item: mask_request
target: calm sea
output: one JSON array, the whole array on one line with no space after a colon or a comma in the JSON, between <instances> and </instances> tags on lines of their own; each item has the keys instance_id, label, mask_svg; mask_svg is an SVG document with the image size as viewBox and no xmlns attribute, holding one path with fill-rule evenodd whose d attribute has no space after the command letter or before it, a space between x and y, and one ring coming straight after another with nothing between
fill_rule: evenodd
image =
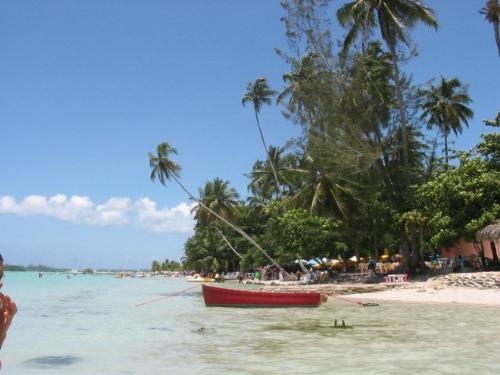
<instances>
[{"instance_id":1,"label":"calm sea","mask_svg":"<svg viewBox=\"0 0 500 375\"><path fill-rule=\"evenodd\" d=\"M16 299L19 310L0 355L3 363L3 373L17 375L44 374L82 374L97 375L120 374L334 374L471 374L500 374L500 308L447 305L409 305L382 303L377 307L361 307L348 303L330 302L317 309L249 309L205 308L199 286L184 295L170 297L159 302L137 307L139 303L161 297L194 286L181 279L116 279L105 276L77 276L70 279L60 274L45 274L41 279L34 273L6 273L4 292ZM353 329L332 329L334 319L343 320Z\"/></svg>"}]
</instances>

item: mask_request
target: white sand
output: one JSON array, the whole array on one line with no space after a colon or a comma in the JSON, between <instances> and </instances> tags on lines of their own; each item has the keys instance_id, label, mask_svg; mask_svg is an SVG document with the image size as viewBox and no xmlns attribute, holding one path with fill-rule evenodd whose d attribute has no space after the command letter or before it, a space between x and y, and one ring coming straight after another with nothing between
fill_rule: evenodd
<instances>
[{"instance_id":1,"label":"white sand","mask_svg":"<svg viewBox=\"0 0 500 375\"><path fill-rule=\"evenodd\" d=\"M340 296L358 301L374 300L392 301L410 303L446 303L469 304L475 304L495 306L500 306L500 289L479 289L462 287L452 288L448 287L440 289L432 288L428 287L395 289L379 292L365 293Z\"/></svg>"}]
</instances>

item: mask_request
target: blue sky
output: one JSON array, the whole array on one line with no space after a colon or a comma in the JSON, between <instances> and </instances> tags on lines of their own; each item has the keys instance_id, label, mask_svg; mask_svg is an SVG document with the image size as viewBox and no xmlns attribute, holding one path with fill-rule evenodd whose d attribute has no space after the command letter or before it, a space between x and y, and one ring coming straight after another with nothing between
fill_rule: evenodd
<instances>
[{"instance_id":1,"label":"blue sky","mask_svg":"<svg viewBox=\"0 0 500 375\"><path fill-rule=\"evenodd\" d=\"M280 18L283 14L278 0L230 1L181 1L95 0L35 1L19 0L0 3L0 250L9 263L38 263L71 267L147 267L154 258L180 259L191 223L187 198L175 184L166 188L150 182L147 155L158 143L167 140L179 150L178 162L183 166L182 180L193 191L215 176L227 178L241 194L246 195L247 179L243 176L257 158L264 157L251 109L241 107L241 98L247 82L266 75L273 87L280 89L282 75L288 68L272 49L287 46ZM485 128L480 120L493 117L500 108L500 69L492 28L478 13L484 0L432 1L427 3L436 10L441 26L439 32L418 27L412 34L420 55L404 68L419 83L441 75L458 77L470 87L475 118L454 145L459 149L475 145ZM277 107L263 109L262 122L269 144L280 144L297 133L297 128L283 119ZM333 31L336 38L341 38L343 31L336 25Z\"/></svg>"}]
</instances>

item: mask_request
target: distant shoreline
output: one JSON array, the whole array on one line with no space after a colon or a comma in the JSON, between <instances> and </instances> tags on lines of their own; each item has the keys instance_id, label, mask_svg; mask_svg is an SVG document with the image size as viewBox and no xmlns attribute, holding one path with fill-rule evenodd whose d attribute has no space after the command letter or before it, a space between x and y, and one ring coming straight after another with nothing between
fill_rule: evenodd
<instances>
[{"instance_id":1,"label":"distant shoreline","mask_svg":"<svg viewBox=\"0 0 500 375\"><path fill-rule=\"evenodd\" d=\"M59 268L41 265L30 265L26 266L18 265L5 264L4 266L4 270L6 271L25 272L65 272L69 271L69 269L63 268Z\"/></svg>"}]
</instances>

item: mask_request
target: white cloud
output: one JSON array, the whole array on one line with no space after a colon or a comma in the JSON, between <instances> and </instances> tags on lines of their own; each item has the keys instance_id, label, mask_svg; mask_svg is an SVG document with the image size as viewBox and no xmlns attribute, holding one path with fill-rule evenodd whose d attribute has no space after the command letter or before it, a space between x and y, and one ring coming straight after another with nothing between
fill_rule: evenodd
<instances>
[{"instance_id":1,"label":"white cloud","mask_svg":"<svg viewBox=\"0 0 500 375\"><path fill-rule=\"evenodd\" d=\"M140 198L135 204L135 205L137 211L138 223L141 228L155 232L190 232L194 226L194 220L191 211L194 206L194 204L189 205L185 203L181 203L175 207L171 208L157 209L157 203L148 198Z\"/></svg>"},{"instance_id":2,"label":"white cloud","mask_svg":"<svg viewBox=\"0 0 500 375\"><path fill-rule=\"evenodd\" d=\"M141 198L134 202L125 197L113 197L101 204L95 204L88 196L73 196L69 198L63 194L58 194L50 197L35 195L28 196L18 202L11 196L0 196L0 214L13 214L25 216L32 215L40 215L50 217L57 220L96 226L106 226L125 225L131 223L144 230L155 232L179 232L186 233L192 231L194 224L194 220L191 214L192 205L181 203L175 207L158 209L156 202L147 197Z\"/></svg>"}]
</instances>

